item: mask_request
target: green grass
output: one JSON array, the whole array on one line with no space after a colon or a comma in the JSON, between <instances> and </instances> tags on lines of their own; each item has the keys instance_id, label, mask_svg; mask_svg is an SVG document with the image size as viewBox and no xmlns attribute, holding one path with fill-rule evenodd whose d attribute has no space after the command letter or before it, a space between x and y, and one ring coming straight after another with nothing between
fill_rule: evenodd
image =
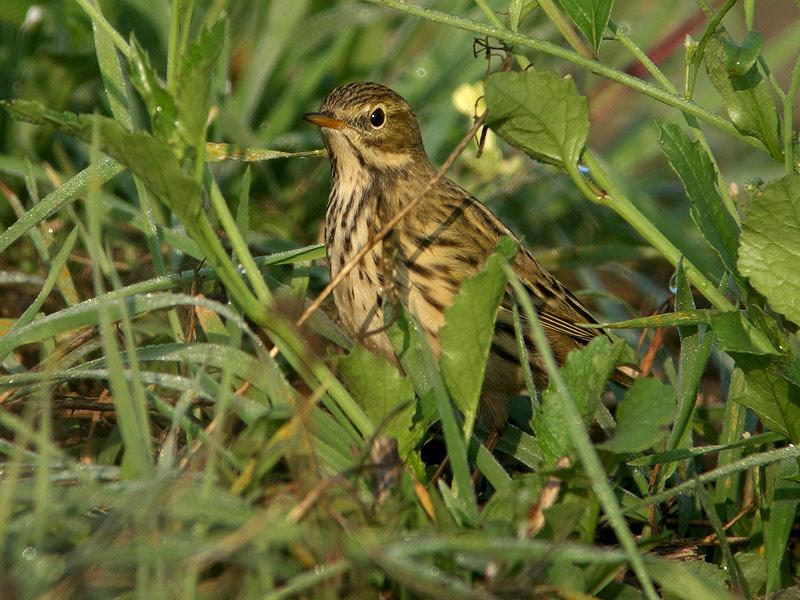
<instances>
[{"instance_id":1,"label":"green grass","mask_svg":"<svg viewBox=\"0 0 800 600\"><path fill-rule=\"evenodd\" d=\"M800 578L795 521L800 494L800 274L800 147L797 143L800 14L793 3L654 1L614 4L609 0L436 0L431 2L288 0L253 3L222 0L28 2L9 0L0 9L0 498L0 595L13 597L470 598L572 597L713 599L790 593ZM440 165L470 128L472 105L484 86L491 133L480 159L472 142L448 173L499 213L546 265L582 294L618 335L573 353L561 369L553 362L533 306L507 265L514 248L503 244L449 312L442 363L435 361L416 324L402 308L388 330L403 371L349 341L328 302L298 329L293 322L328 283L319 233L327 196L328 166L316 131L301 120L336 85L356 80L380 80L402 93L416 109L429 155ZM518 335L529 326L550 375L550 387L511 401L511 422L491 452L474 413L499 293L507 285L514 291ZM615 365L635 361L648 371L628 391L607 384ZM473 41L513 46L513 73L498 73L503 51L473 55Z\"/></svg>"}]
</instances>

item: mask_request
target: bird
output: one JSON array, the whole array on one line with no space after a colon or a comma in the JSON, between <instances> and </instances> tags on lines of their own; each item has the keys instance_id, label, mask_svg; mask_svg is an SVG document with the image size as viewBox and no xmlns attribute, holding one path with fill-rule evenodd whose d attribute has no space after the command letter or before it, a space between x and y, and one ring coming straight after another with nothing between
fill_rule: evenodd
<instances>
[{"instance_id":1,"label":"bird","mask_svg":"<svg viewBox=\"0 0 800 600\"><path fill-rule=\"evenodd\" d=\"M519 247L511 266L532 299L557 362L563 363L570 351L582 347L604 331L584 325L598 323L591 313L564 284L548 272L503 222L476 197L451 180L443 177L425 194L418 204L393 227L390 244L376 244L333 291L334 302L345 330L372 351L396 363L395 352L383 328L385 296L394 294L421 326L436 357L441 353L439 331L445 321L445 309L452 304L464 280L480 272L487 259L504 236L514 239ZM424 148L418 121L409 103L392 89L374 82L355 82L333 89L323 101L318 112L307 113L302 117L320 128L331 166L331 183L324 224L324 237L330 275L332 279L388 220L421 193L437 173ZM492 433L502 432L508 420L508 399L526 389L514 328L513 301L508 290L499 308L478 409L478 420ZM526 338L525 343L537 389L547 384L547 375L531 339ZM392 261L392 270L385 269L386 260Z\"/></svg>"}]
</instances>

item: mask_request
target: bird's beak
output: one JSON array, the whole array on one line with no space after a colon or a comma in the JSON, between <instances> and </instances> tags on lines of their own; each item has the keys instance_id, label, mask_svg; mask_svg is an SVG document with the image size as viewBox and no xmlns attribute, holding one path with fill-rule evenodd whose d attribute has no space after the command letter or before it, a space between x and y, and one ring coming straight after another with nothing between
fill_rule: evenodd
<instances>
[{"instance_id":1,"label":"bird's beak","mask_svg":"<svg viewBox=\"0 0 800 600\"><path fill-rule=\"evenodd\" d=\"M322 128L336 129L339 130L345 127L346 123L327 114L321 113L312 113L305 113L302 118Z\"/></svg>"}]
</instances>

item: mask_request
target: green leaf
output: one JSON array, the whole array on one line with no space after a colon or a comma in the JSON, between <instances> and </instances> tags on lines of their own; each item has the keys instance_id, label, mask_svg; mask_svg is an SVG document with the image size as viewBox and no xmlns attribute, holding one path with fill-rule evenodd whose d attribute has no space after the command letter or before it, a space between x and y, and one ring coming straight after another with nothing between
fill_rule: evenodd
<instances>
[{"instance_id":1,"label":"green leaf","mask_svg":"<svg viewBox=\"0 0 800 600\"><path fill-rule=\"evenodd\" d=\"M743 354L734 355L738 367L734 372L731 384L730 398L754 411L767 427L783 435L794 443L800 442L800 389L781 376L778 364L766 357Z\"/></svg>"},{"instance_id":2,"label":"green leaf","mask_svg":"<svg viewBox=\"0 0 800 600\"><path fill-rule=\"evenodd\" d=\"M574 81L555 72L529 69L523 73L501 72L490 75L485 82L485 92L488 111L487 124L505 140L539 160L558 165L573 164L577 163L589 130L588 107L586 99L578 94Z\"/></svg>"},{"instance_id":3,"label":"green leaf","mask_svg":"<svg viewBox=\"0 0 800 600\"><path fill-rule=\"evenodd\" d=\"M692 204L691 214L694 221L710 245L716 250L729 272L735 276L739 273L736 266L739 231L735 221L726 209L717 187L717 173L708 155L698 142L694 141L677 125L657 122L659 133L659 143L671 166L681 179Z\"/></svg>"},{"instance_id":4,"label":"green leaf","mask_svg":"<svg viewBox=\"0 0 800 600\"><path fill-rule=\"evenodd\" d=\"M769 432L746 437L733 443L681 448L668 450L630 459L627 464L638 466L650 466L658 464L667 464L722 451L739 448L757 449L768 444L783 441L783 436L774 432Z\"/></svg>"},{"instance_id":5,"label":"green leaf","mask_svg":"<svg viewBox=\"0 0 800 600\"><path fill-rule=\"evenodd\" d=\"M152 131L154 136L164 141L174 143L177 117L177 111L174 100L164 84L159 78L149 59L147 52L142 48L135 36L132 36L130 45L131 49L131 54L128 61L131 83L143 100L149 114Z\"/></svg>"},{"instance_id":6,"label":"green leaf","mask_svg":"<svg viewBox=\"0 0 800 600\"><path fill-rule=\"evenodd\" d=\"M658 583L662 586L664 598L668 600L679 598L687 600L733 600L733 596L728 592L725 572L717 565L700 561L680 563L663 559L651 560L647 562L648 571Z\"/></svg>"},{"instance_id":7,"label":"green leaf","mask_svg":"<svg viewBox=\"0 0 800 600\"><path fill-rule=\"evenodd\" d=\"M599 325L598 328L609 329L654 328L671 327L675 326L682 327L693 326L710 323L711 318L714 313L713 309L688 309L655 315Z\"/></svg>"},{"instance_id":8,"label":"green leaf","mask_svg":"<svg viewBox=\"0 0 800 600\"><path fill-rule=\"evenodd\" d=\"M714 332L705 327L689 325L677 327L680 340L680 358L676 391L676 417L665 447L667 451L681 447L691 447L692 431L691 425L696 408L696 395L698 386L708 360L715 337ZM675 274L676 289L675 300L675 311L695 311L695 303L682 261L680 261ZM678 464L670 464L660 471L656 490L662 490L665 483L678 467Z\"/></svg>"},{"instance_id":9,"label":"green leaf","mask_svg":"<svg viewBox=\"0 0 800 600\"><path fill-rule=\"evenodd\" d=\"M396 306L398 313L395 319L390 310L384 310L384 317L388 323L387 334L401 364L413 383L415 389L421 400L421 424L426 426L435 416L430 414L433 407L441 422L449 460L453 470L454 486L457 490L458 506L463 514L455 515L458 521L466 520L471 523L476 523L478 519L477 501L471 479L468 463L466 443L458 427L458 419L447 392L443 379L436 366L432 351L425 335L416 321L401 303ZM440 486L445 484L439 480Z\"/></svg>"},{"instance_id":10,"label":"green leaf","mask_svg":"<svg viewBox=\"0 0 800 600\"><path fill-rule=\"evenodd\" d=\"M404 458L420 439L412 434L411 427L416 408L413 384L383 357L378 356L361 346L356 345L350 353L339 362L339 370L346 382L348 390L356 401L364 410L370 421L378 427L382 435L395 438L398 442L400 456Z\"/></svg>"},{"instance_id":11,"label":"green leaf","mask_svg":"<svg viewBox=\"0 0 800 600\"><path fill-rule=\"evenodd\" d=\"M749 278L754 288L764 295L773 309L783 314L796 324L800 324L800 230L800 174L790 174L769 184L754 196L744 224L740 244L738 265L742 273Z\"/></svg>"},{"instance_id":12,"label":"green leaf","mask_svg":"<svg viewBox=\"0 0 800 600\"><path fill-rule=\"evenodd\" d=\"M728 40L723 38L724 47L726 58L726 67L729 74L733 77L740 77L746 75L755 65L760 55L763 44L763 36L759 32L751 30L747 34L745 39L740 47Z\"/></svg>"},{"instance_id":13,"label":"green leaf","mask_svg":"<svg viewBox=\"0 0 800 600\"><path fill-rule=\"evenodd\" d=\"M749 592L754 596L759 596L763 591L766 580L766 561L764 557L754 550L749 552L737 552L734 557L739 566L743 579L747 586Z\"/></svg>"},{"instance_id":14,"label":"green leaf","mask_svg":"<svg viewBox=\"0 0 800 600\"><path fill-rule=\"evenodd\" d=\"M729 352L740 352L761 355L777 355L781 352L776 348L765 333L745 318L745 314L740 311L713 314L711 318L711 325L717 335L720 349Z\"/></svg>"},{"instance_id":15,"label":"green leaf","mask_svg":"<svg viewBox=\"0 0 800 600\"><path fill-rule=\"evenodd\" d=\"M597 53L610 17L611 11L614 4L613 0L558 0L565 11L590 42L596 54Z\"/></svg>"},{"instance_id":16,"label":"green leaf","mask_svg":"<svg viewBox=\"0 0 800 600\"><path fill-rule=\"evenodd\" d=\"M464 281L452 305L445 310L445 324L440 330L441 349L440 362L443 377L453 400L465 417L464 429L465 439L469 439L477 413L486 365L494 334L497 311L507 285L507 277L503 268L513 257L516 252L516 245L510 238L504 238L496 250L487 260L483 271Z\"/></svg>"},{"instance_id":17,"label":"green leaf","mask_svg":"<svg viewBox=\"0 0 800 600\"><path fill-rule=\"evenodd\" d=\"M723 38L720 34L715 34L708 39L704 55L707 72L714 86L722 97L730 117L742 134L760 139L775 160L783 161L783 153L779 130L779 122L774 100L767 84L762 78L755 65L742 76L731 76L728 71L727 60Z\"/></svg>"},{"instance_id":18,"label":"green leaf","mask_svg":"<svg viewBox=\"0 0 800 600\"><path fill-rule=\"evenodd\" d=\"M397 320L387 328L387 334L403 369L410 379L420 400L415 426L426 429L438 420L439 416L434 396L438 387L446 395L445 386L429 345L418 325L405 310L401 310Z\"/></svg>"},{"instance_id":19,"label":"green leaf","mask_svg":"<svg viewBox=\"0 0 800 600\"><path fill-rule=\"evenodd\" d=\"M518 30L524 4L523 0L510 0L508 9L509 17L509 28L515 32Z\"/></svg>"},{"instance_id":20,"label":"green leaf","mask_svg":"<svg viewBox=\"0 0 800 600\"><path fill-rule=\"evenodd\" d=\"M764 522L765 550L767 565L767 596L781 588L781 564L785 555L788 539L795 522L795 517L800 499L800 483L792 479L798 477L798 464L796 460L787 459L778 463L775 484L768 502L763 505L762 512Z\"/></svg>"},{"instance_id":21,"label":"green leaf","mask_svg":"<svg viewBox=\"0 0 800 600\"><path fill-rule=\"evenodd\" d=\"M675 412L675 395L671 386L651 378L636 380L617 408L616 413L617 428L612 439L600 445L605 449L617 453L629 453L638 452L659 445L667 434Z\"/></svg>"},{"instance_id":22,"label":"green leaf","mask_svg":"<svg viewBox=\"0 0 800 600\"><path fill-rule=\"evenodd\" d=\"M226 21L219 21L210 29L204 29L193 43L188 46L182 60L175 93L175 101L178 114L178 129L184 139L204 155L204 149L200 146L205 140L205 135L210 99L212 75L218 61L226 32Z\"/></svg>"},{"instance_id":23,"label":"green leaf","mask_svg":"<svg viewBox=\"0 0 800 600\"><path fill-rule=\"evenodd\" d=\"M589 423L599 405L600 397L624 350L624 345L620 342L613 343L605 336L598 336L582 349L572 351L568 356L561 370L566 383L585 424ZM570 446L561 400L555 388L551 383L542 395L542 406L532 425L546 464L551 465L560 457L568 453Z\"/></svg>"}]
</instances>

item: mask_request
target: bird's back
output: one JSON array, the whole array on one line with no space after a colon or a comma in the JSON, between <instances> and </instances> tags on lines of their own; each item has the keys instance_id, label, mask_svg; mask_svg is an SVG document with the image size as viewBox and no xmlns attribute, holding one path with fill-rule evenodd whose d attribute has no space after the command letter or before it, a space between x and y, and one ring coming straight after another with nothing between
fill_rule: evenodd
<instances>
[{"instance_id":1,"label":"bird's back","mask_svg":"<svg viewBox=\"0 0 800 600\"><path fill-rule=\"evenodd\" d=\"M453 182L443 179L397 226L389 239L393 253L390 268L394 293L421 325L435 353L440 351L438 331L444 323L444 310L452 304L464 280L478 273L503 236L520 241L493 213L469 193ZM597 330L580 327L578 323L595 323L590 312L520 244L514 263L514 271L532 297L552 348L561 363L571 350L582 346L598 334ZM386 270L381 256L386 245L377 244L335 292L335 299L346 327L370 349L395 359L388 339L382 331ZM501 428L507 417L507 397L525 389L513 324L511 295L507 294L498 313L497 324L485 380L481 416L483 421L495 430ZM327 223L340 231L327 232L331 273L334 277L343 264L406 203L414 199L396 191L392 193L378 185L369 190L369 197L357 200L363 214L359 226L350 228L350 241L345 244L345 234L340 226L349 219L331 203ZM532 343L527 339L526 344L538 385L545 383L544 372Z\"/></svg>"}]
</instances>

